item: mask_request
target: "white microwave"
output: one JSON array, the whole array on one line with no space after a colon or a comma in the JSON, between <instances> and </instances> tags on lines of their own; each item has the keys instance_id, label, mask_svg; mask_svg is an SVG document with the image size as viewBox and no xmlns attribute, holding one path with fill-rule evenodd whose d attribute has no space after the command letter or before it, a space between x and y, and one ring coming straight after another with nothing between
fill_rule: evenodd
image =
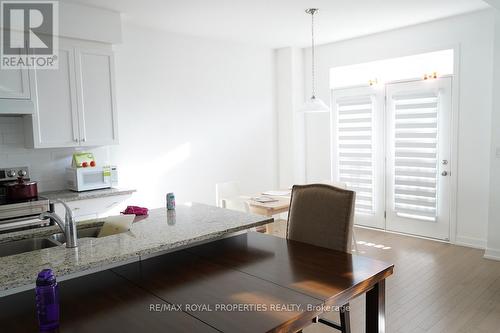
<instances>
[{"instance_id":1,"label":"white microwave","mask_svg":"<svg viewBox=\"0 0 500 333\"><path fill-rule=\"evenodd\" d=\"M118 181L117 166L101 166L103 167L95 166L97 167L75 168L66 168L66 177L68 189L78 192L115 187L118 185Z\"/></svg>"}]
</instances>

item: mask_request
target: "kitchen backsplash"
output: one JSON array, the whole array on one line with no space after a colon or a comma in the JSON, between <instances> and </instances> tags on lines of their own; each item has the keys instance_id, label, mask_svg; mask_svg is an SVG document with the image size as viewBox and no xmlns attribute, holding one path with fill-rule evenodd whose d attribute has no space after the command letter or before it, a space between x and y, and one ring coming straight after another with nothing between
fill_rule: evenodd
<instances>
[{"instance_id":1,"label":"kitchen backsplash","mask_svg":"<svg viewBox=\"0 0 500 333\"><path fill-rule=\"evenodd\" d=\"M23 118L18 116L0 116L0 167L29 166L32 179L38 181L39 191L48 191L65 189L65 168L71 165L71 158L74 151L89 151L94 153L97 162L103 164L110 164L109 157L110 156L109 147L90 148L65 148L43 149L29 149L25 147L24 130Z\"/></svg>"}]
</instances>

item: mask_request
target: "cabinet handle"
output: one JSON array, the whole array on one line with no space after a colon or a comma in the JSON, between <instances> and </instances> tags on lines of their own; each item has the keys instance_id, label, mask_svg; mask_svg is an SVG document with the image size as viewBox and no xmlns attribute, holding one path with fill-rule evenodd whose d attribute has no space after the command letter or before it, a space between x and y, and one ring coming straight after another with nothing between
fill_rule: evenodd
<instances>
[{"instance_id":1,"label":"cabinet handle","mask_svg":"<svg viewBox=\"0 0 500 333\"><path fill-rule=\"evenodd\" d=\"M82 109L82 117L83 123L82 121L83 125L82 128L83 132L82 139L83 142L86 142L86 124L85 117L85 113Z\"/></svg>"}]
</instances>

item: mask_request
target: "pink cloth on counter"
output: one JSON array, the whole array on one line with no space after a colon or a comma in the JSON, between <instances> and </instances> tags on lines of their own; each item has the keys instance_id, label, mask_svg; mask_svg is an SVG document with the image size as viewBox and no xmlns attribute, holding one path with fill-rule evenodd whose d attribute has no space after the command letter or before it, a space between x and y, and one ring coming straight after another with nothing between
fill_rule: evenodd
<instances>
[{"instance_id":1,"label":"pink cloth on counter","mask_svg":"<svg viewBox=\"0 0 500 333\"><path fill-rule=\"evenodd\" d=\"M122 213L122 214L129 215L134 214L139 216L144 215L148 215L149 211L147 208L136 206L127 206L127 208Z\"/></svg>"}]
</instances>

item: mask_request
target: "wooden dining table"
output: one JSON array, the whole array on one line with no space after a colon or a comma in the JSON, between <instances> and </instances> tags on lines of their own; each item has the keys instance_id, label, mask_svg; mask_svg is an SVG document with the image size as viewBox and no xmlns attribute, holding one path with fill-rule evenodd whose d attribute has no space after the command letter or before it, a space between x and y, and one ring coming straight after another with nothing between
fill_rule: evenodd
<instances>
[{"instance_id":1,"label":"wooden dining table","mask_svg":"<svg viewBox=\"0 0 500 333\"><path fill-rule=\"evenodd\" d=\"M287 190L274 190L261 193L257 195L249 196L242 196L241 198L245 200L249 207L250 212L257 214L266 216L271 217L275 215L288 212L290 207L291 195L291 189ZM334 186L343 189L348 189L345 183L335 181L323 181L319 184L324 184ZM264 197L274 199L274 201L268 202L260 202L255 199L259 197ZM287 194L281 195L270 195L266 193L277 193L281 192L283 193L287 192Z\"/></svg>"},{"instance_id":2,"label":"wooden dining table","mask_svg":"<svg viewBox=\"0 0 500 333\"><path fill-rule=\"evenodd\" d=\"M244 196L250 212L254 214L262 215L272 217L278 214L285 213L289 212L291 197L291 191L289 195L273 196L262 194L254 196ZM263 233L266 233L268 230L267 224L262 226L256 227L256 231ZM260 202L254 199L258 197L264 197L272 199L274 201L266 202Z\"/></svg>"},{"instance_id":3,"label":"wooden dining table","mask_svg":"<svg viewBox=\"0 0 500 333\"><path fill-rule=\"evenodd\" d=\"M354 298L366 294L366 333L385 332L385 280L394 272L392 264L361 256L353 255L260 233L248 232L176 252L143 260L127 265L60 283L61 332L242 332L296 332L314 323L318 317L338 306L342 306ZM34 302L33 290L0 298L0 319L2 331L11 332L37 332Z\"/></svg>"},{"instance_id":4,"label":"wooden dining table","mask_svg":"<svg viewBox=\"0 0 500 333\"><path fill-rule=\"evenodd\" d=\"M279 214L288 212L290 206L291 194L287 195L279 196L259 195L250 197L245 197L251 213L268 216L270 217ZM275 200L270 202L260 202L255 200L256 197L264 197L269 198Z\"/></svg>"}]
</instances>

